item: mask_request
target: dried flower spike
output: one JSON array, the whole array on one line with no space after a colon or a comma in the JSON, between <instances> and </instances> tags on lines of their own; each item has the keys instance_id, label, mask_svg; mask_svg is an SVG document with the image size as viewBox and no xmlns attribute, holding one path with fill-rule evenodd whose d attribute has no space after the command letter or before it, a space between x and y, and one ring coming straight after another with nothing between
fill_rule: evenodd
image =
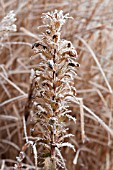
<instances>
[{"instance_id":1,"label":"dried flower spike","mask_svg":"<svg viewBox=\"0 0 113 170\"><path fill-rule=\"evenodd\" d=\"M76 95L76 90L74 86L73 86L76 73L75 70L79 65L76 61L77 53L74 47L71 42L63 39L61 39L61 29L65 22L67 18L70 18L68 13L64 16L63 11L59 11L55 10L54 12L49 12L42 15L45 31L41 36L41 40L35 43L32 47L35 51L35 53L39 54L39 59L38 63L37 68L34 69L32 80L29 101L30 99L29 106L27 104L27 114L28 110L32 116L32 120L34 123L33 133L38 137L40 137L40 140L35 141L39 149L38 153L39 161L45 164L44 166L46 170L53 170L65 168L66 170L65 162L62 156L60 151L62 147L66 146L72 148L75 152L74 146L70 143L64 141L65 138L73 136L72 134L68 134L66 127L66 121L72 119L76 124L76 119L69 114L71 112L69 109L69 97L72 97Z\"/></svg>"}]
</instances>

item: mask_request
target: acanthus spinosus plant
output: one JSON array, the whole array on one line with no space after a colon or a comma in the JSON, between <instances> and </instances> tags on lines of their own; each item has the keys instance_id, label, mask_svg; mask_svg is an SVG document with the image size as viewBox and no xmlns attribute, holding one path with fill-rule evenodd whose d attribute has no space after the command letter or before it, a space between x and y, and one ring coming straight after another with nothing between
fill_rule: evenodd
<instances>
[{"instance_id":1,"label":"acanthus spinosus plant","mask_svg":"<svg viewBox=\"0 0 113 170\"><path fill-rule=\"evenodd\" d=\"M31 85L31 89L29 95L29 101L26 108L26 113L29 112L31 116L32 121L34 124L31 130L31 134L37 134L35 139L35 143L37 150L37 162L43 163L39 166L43 166L45 170L51 170L62 169L62 168L66 169L65 162L62 156L61 152L61 148L65 146L72 148L75 152L74 146L68 142L64 142L64 139L74 135L68 133L68 129L66 126L66 120L73 120L76 124L76 119L70 115L71 110L69 108L69 98L76 95L76 90L74 86L74 81L76 74L76 67L80 66L76 61L77 53L74 47L71 42L63 39L61 39L61 29L64 24L69 17L69 14L63 14L63 11L59 11L55 10L54 12L49 12L42 15L44 25L40 27L44 27L45 31L41 36L41 40L35 43L32 48L33 48L38 56L37 67L32 70L31 78L32 76Z\"/></svg>"}]
</instances>

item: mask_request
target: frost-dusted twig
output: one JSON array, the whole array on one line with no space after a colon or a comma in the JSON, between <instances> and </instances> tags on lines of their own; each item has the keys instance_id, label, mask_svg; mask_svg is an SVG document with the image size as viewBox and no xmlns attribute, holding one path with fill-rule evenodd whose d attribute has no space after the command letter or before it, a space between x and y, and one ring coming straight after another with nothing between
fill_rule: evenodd
<instances>
[{"instance_id":1,"label":"frost-dusted twig","mask_svg":"<svg viewBox=\"0 0 113 170\"><path fill-rule=\"evenodd\" d=\"M26 143L28 143L28 139L26 127L25 117L23 115L23 121L24 133L26 141Z\"/></svg>"},{"instance_id":2,"label":"frost-dusted twig","mask_svg":"<svg viewBox=\"0 0 113 170\"><path fill-rule=\"evenodd\" d=\"M22 95L21 95L7 100L1 103L0 102L0 107L2 107L10 103L12 103L16 101L18 101L22 99L25 99L29 96L26 94Z\"/></svg>"},{"instance_id":3,"label":"frost-dusted twig","mask_svg":"<svg viewBox=\"0 0 113 170\"><path fill-rule=\"evenodd\" d=\"M22 94L25 95L25 92L22 90L14 83L6 77L1 73L0 72L0 76L5 80L18 91Z\"/></svg>"},{"instance_id":4,"label":"frost-dusted twig","mask_svg":"<svg viewBox=\"0 0 113 170\"><path fill-rule=\"evenodd\" d=\"M83 144L85 141L85 137L86 139L85 135L84 122L84 116L83 103L83 99L81 97L80 104L80 110L81 124L81 128L82 140Z\"/></svg>"},{"instance_id":5,"label":"frost-dusted twig","mask_svg":"<svg viewBox=\"0 0 113 170\"><path fill-rule=\"evenodd\" d=\"M21 26L20 30L25 33L25 34L38 40L40 39L37 37L38 36L32 33L28 30L22 27Z\"/></svg>"},{"instance_id":6,"label":"frost-dusted twig","mask_svg":"<svg viewBox=\"0 0 113 170\"><path fill-rule=\"evenodd\" d=\"M11 11L1 20L0 25L0 38L4 38L3 37L8 35L9 32L16 31L16 25L14 24L16 20L14 11Z\"/></svg>"},{"instance_id":7,"label":"frost-dusted twig","mask_svg":"<svg viewBox=\"0 0 113 170\"><path fill-rule=\"evenodd\" d=\"M58 149L59 148L68 146L66 147L68 147L72 149L73 149L74 153L75 151L74 145L70 144L72 143L64 142L66 143L57 144Z\"/></svg>"},{"instance_id":8,"label":"frost-dusted twig","mask_svg":"<svg viewBox=\"0 0 113 170\"><path fill-rule=\"evenodd\" d=\"M32 118L31 118L34 123L33 133L37 133L42 138L36 142L43 154L41 155L38 153L39 160L44 159L44 166L46 170L56 170L59 166L66 169L64 163L63 158L60 153L60 159L58 155L59 150L63 147L67 147L72 148L74 152L75 150L74 146L70 143L64 141L64 138L73 136L72 134L68 134L66 127L66 120L73 120L76 124L76 119L68 113L72 112L69 108L69 103L65 100L67 96L76 96L76 90L74 86L74 81L76 74L76 67L79 67L79 65L76 61L77 53L74 47L71 42L63 39L61 39L61 31L62 27L66 21L66 19L71 18L68 14L63 15L63 11L59 11L55 10L54 12L49 12L42 15L44 25L40 26L45 30L40 37L42 38L35 43L32 47L37 55L39 54L38 66L32 69L30 83L31 81L31 86L29 94L28 100L25 111L26 120L28 112Z\"/></svg>"},{"instance_id":9,"label":"frost-dusted twig","mask_svg":"<svg viewBox=\"0 0 113 170\"><path fill-rule=\"evenodd\" d=\"M78 149L76 153L75 157L73 161L73 164L77 164L78 156L79 158L80 149Z\"/></svg>"},{"instance_id":10,"label":"frost-dusted twig","mask_svg":"<svg viewBox=\"0 0 113 170\"><path fill-rule=\"evenodd\" d=\"M3 170L5 169L5 160L2 161L1 170Z\"/></svg>"},{"instance_id":11,"label":"frost-dusted twig","mask_svg":"<svg viewBox=\"0 0 113 170\"><path fill-rule=\"evenodd\" d=\"M73 164L77 164L77 162L79 155L81 151L84 151L88 152L93 155L96 156L96 153L93 151L87 148L79 148L76 153L75 157L73 161Z\"/></svg>"}]
</instances>

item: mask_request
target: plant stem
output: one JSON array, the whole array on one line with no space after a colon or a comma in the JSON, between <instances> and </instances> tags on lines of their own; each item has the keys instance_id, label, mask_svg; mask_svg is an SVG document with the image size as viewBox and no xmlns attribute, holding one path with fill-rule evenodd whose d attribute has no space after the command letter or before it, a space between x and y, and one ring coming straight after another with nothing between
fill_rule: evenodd
<instances>
[{"instance_id":1,"label":"plant stem","mask_svg":"<svg viewBox=\"0 0 113 170\"><path fill-rule=\"evenodd\" d=\"M56 148L55 142L56 144L55 140L55 136L56 132L55 134L56 128L56 121L54 121L52 126L51 133L51 161L50 170L56 170L56 166L55 153L55 146ZM55 85L56 77L56 73L53 69L53 86L54 96L53 94L52 99L53 103L55 103L55 99L56 95L55 93L56 89ZM56 50L54 50L53 61L54 65L55 63L55 58ZM55 109L53 106L53 116L55 119Z\"/></svg>"}]
</instances>

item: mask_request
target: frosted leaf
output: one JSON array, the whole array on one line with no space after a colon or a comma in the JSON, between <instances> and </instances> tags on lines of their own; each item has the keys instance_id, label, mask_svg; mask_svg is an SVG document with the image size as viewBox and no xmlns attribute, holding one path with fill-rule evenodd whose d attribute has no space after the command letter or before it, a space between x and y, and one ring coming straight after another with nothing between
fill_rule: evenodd
<instances>
[{"instance_id":1,"label":"frosted leaf","mask_svg":"<svg viewBox=\"0 0 113 170\"><path fill-rule=\"evenodd\" d=\"M74 101L76 99L72 96L66 96L65 99L67 101Z\"/></svg>"},{"instance_id":2,"label":"frosted leaf","mask_svg":"<svg viewBox=\"0 0 113 170\"><path fill-rule=\"evenodd\" d=\"M63 94L59 94L59 95L56 93L58 98L58 95L60 99L61 98L64 98L64 95Z\"/></svg>"},{"instance_id":3,"label":"frosted leaf","mask_svg":"<svg viewBox=\"0 0 113 170\"><path fill-rule=\"evenodd\" d=\"M76 166L78 158L78 157L81 150L79 148L78 150L73 161L73 165L74 163Z\"/></svg>"},{"instance_id":4,"label":"frosted leaf","mask_svg":"<svg viewBox=\"0 0 113 170\"><path fill-rule=\"evenodd\" d=\"M77 72L76 74L75 69L73 71L72 67L70 71L70 69L67 69L68 72L69 70L75 79L75 76L77 76Z\"/></svg>"},{"instance_id":5,"label":"frosted leaf","mask_svg":"<svg viewBox=\"0 0 113 170\"><path fill-rule=\"evenodd\" d=\"M65 116L65 114L73 112L71 110L67 110L63 112L59 114L58 113L58 117Z\"/></svg>"},{"instance_id":6,"label":"frosted leaf","mask_svg":"<svg viewBox=\"0 0 113 170\"><path fill-rule=\"evenodd\" d=\"M66 109L67 108L69 108L69 105L68 107L67 102L63 101L62 101L59 106L59 108L55 111L58 112L59 112Z\"/></svg>"},{"instance_id":7,"label":"frosted leaf","mask_svg":"<svg viewBox=\"0 0 113 170\"><path fill-rule=\"evenodd\" d=\"M59 139L59 142L65 139L65 138L74 137L74 135L72 134L67 134L63 136Z\"/></svg>"},{"instance_id":8,"label":"frosted leaf","mask_svg":"<svg viewBox=\"0 0 113 170\"><path fill-rule=\"evenodd\" d=\"M72 43L69 41L62 39L60 42L59 46L59 50L60 52L63 48L72 47Z\"/></svg>"},{"instance_id":9,"label":"frosted leaf","mask_svg":"<svg viewBox=\"0 0 113 170\"><path fill-rule=\"evenodd\" d=\"M73 92L71 91L67 92L62 93L64 94L64 98L66 96L73 96Z\"/></svg>"},{"instance_id":10,"label":"frosted leaf","mask_svg":"<svg viewBox=\"0 0 113 170\"><path fill-rule=\"evenodd\" d=\"M64 147L66 147L64 146L72 148L75 153L75 150L74 145L70 144L72 143L66 142L65 143L59 144L57 144L58 149L59 148Z\"/></svg>"},{"instance_id":11,"label":"frosted leaf","mask_svg":"<svg viewBox=\"0 0 113 170\"><path fill-rule=\"evenodd\" d=\"M77 57L77 53L75 49L73 48L64 48L58 52L63 56L67 55L66 54L70 56L71 57L75 57L76 58Z\"/></svg>"},{"instance_id":12,"label":"frosted leaf","mask_svg":"<svg viewBox=\"0 0 113 170\"><path fill-rule=\"evenodd\" d=\"M74 121L75 124L76 122L76 118L75 118L72 116L68 114L66 114L66 118L67 116L70 121L70 119Z\"/></svg>"},{"instance_id":13,"label":"frosted leaf","mask_svg":"<svg viewBox=\"0 0 113 170\"><path fill-rule=\"evenodd\" d=\"M74 79L74 78L72 73L70 72L69 74L69 72L65 74L65 76L69 76L71 81L72 80Z\"/></svg>"},{"instance_id":14,"label":"frosted leaf","mask_svg":"<svg viewBox=\"0 0 113 170\"><path fill-rule=\"evenodd\" d=\"M32 146L34 155L35 165L37 168L37 156L38 154L37 153L36 144L33 144Z\"/></svg>"},{"instance_id":15,"label":"frosted leaf","mask_svg":"<svg viewBox=\"0 0 113 170\"><path fill-rule=\"evenodd\" d=\"M46 110L40 105L38 105L37 108L42 112L46 112Z\"/></svg>"},{"instance_id":16,"label":"frosted leaf","mask_svg":"<svg viewBox=\"0 0 113 170\"><path fill-rule=\"evenodd\" d=\"M66 94L69 95L73 95L73 93L70 89L70 92L68 88L67 90L65 86L61 91L60 90L58 94L57 92L57 96L61 95L60 96L60 97L63 96L63 98Z\"/></svg>"}]
</instances>

